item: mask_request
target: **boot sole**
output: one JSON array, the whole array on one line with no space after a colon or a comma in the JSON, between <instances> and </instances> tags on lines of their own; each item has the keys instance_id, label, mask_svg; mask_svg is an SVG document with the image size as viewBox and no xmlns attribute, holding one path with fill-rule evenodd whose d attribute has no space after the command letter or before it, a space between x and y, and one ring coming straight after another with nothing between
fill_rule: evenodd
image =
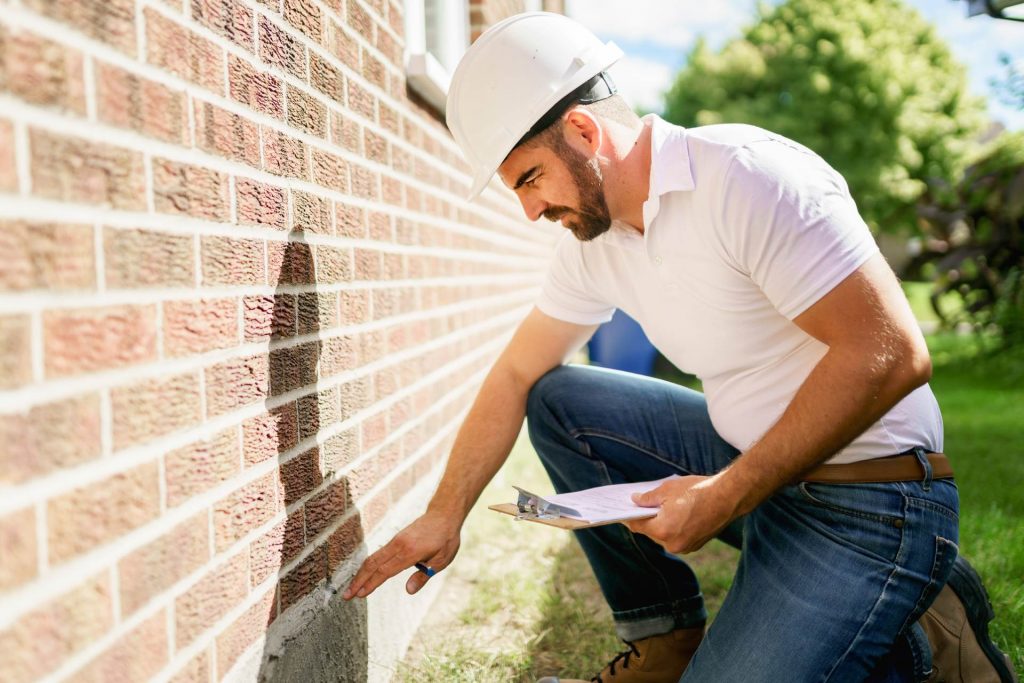
<instances>
[{"instance_id":1,"label":"boot sole","mask_svg":"<svg viewBox=\"0 0 1024 683\"><path fill-rule=\"evenodd\" d=\"M995 616L994 610L979 575L968 562L958 555L947 583L947 584L961 600L969 623L983 652L999 676L1001 683L1018 683L1018 679L1012 669L1007 657L993 642L989 637L988 626Z\"/></svg>"}]
</instances>

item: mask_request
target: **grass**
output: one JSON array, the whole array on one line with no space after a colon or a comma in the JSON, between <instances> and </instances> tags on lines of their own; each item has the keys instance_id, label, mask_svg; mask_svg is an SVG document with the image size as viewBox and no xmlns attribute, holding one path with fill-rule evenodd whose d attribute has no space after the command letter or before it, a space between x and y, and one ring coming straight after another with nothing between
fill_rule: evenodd
<instances>
[{"instance_id":1,"label":"grass","mask_svg":"<svg viewBox=\"0 0 1024 683\"><path fill-rule=\"evenodd\" d=\"M424 628L395 676L402 682L531 683L539 676L554 674L590 678L621 646L613 634L611 617L582 554L569 533L534 524L513 522L508 518L486 510L486 504L511 500L513 482L531 490L550 490L550 486L524 434L504 468L484 492L463 533L463 548L449 575L444 597L445 605ZM1019 672L1024 670L1024 386L1024 351L994 353L991 341L940 334L928 339L936 367L932 385L943 409L946 437L945 449L954 461L961 493L961 551L983 575L997 613L992 636L1010 654ZM689 558L701 579L710 614L714 614L728 590L738 554L734 550L716 541ZM671 378L692 385L692 378L680 375Z\"/></svg>"}]
</instances>

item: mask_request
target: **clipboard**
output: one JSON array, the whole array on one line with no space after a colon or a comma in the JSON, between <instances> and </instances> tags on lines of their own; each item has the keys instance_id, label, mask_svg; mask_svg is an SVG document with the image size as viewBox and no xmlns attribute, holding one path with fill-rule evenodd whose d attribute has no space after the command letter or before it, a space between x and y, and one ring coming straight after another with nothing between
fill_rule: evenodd
<instances>
[{"instance_id":1,"label":"clipboard","mask_svg":"<svg viewBox=\"0 0 1024 683\"><path fill-rule=\"evenodd\" d=\"M512 516L515 521L529 521L568 530L573 530L590 528L640 519L644 519L656 516L658 508L650 508L650 514L619 519L592 521L575 518L580 515L573 509L548 501L542 497L524 490L518 487L513 487L520 493L517 503L507 503L491 505L487 509ZM571 517L565 515L575 515Z\"/></svg>"}]
</instances>

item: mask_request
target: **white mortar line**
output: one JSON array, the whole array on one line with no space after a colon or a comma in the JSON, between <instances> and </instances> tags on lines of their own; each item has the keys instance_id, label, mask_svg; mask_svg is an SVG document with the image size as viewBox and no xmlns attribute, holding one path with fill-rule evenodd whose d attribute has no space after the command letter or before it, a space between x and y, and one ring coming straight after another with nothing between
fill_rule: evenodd
<instances>
[{"instance_id":1,"label":"white mortar line","mask_svg":"<svg viewBox=\"0 0 1024 683\"><path fill-rule=\"evenodd\" d=\"M85 53L84 58L83 72L86 104L86 115L90 121L96 121L98 116L97 111L97 87L95 75L94 61L91 55Z\"/></svg>"}]
</instances>

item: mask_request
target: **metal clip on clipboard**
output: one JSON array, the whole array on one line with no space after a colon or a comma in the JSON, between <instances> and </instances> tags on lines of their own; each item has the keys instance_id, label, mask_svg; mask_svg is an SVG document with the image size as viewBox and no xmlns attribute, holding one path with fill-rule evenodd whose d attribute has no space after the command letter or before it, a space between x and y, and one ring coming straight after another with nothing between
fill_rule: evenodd
<instances>
[{"instance_id":1,"label":"metal clip on clipboard","mask_svg":"<svg viewBox=\"0 0 1024 683\"><path fill-rule=\"evenodd\" d=\"M517 512L515 516L515 521L526 520L534 520L555 519L567 515L579 517L579 513L574 509L551 502L537 495L515 486L513 487L518 491Z\"/></svg>"}]
</instances>

